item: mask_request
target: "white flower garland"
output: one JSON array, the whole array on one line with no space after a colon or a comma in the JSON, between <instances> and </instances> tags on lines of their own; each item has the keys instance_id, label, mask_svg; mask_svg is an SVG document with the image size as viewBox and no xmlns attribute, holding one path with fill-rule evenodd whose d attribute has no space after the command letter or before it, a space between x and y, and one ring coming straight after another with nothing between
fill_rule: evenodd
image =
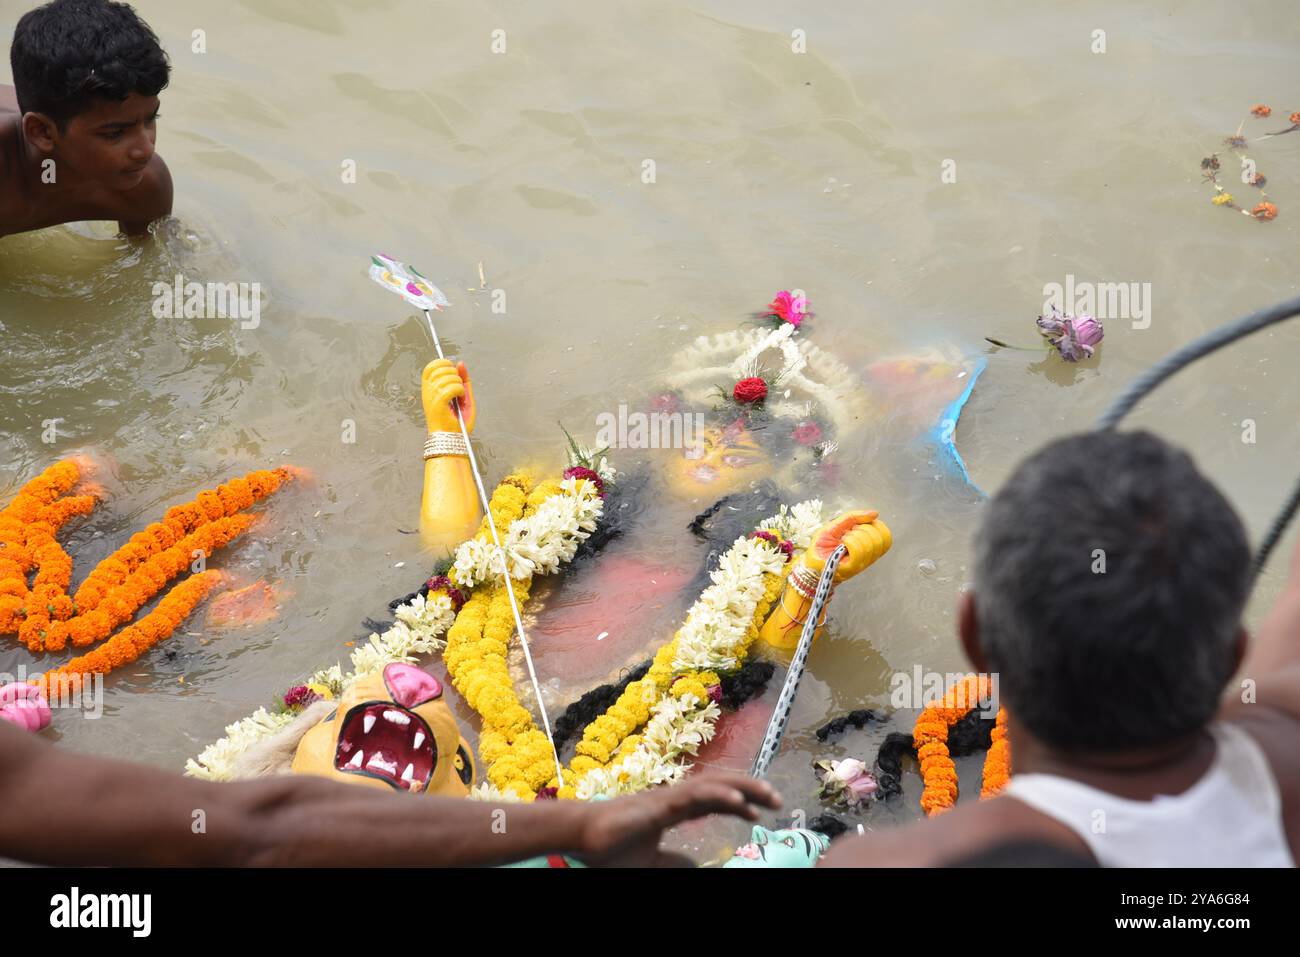
<instances>
[{"instance_id":1,"label":"white flower garland","mask_svg":"<svg viewBox=\"0 0 1300 957\"><path fill-rule=\"evenodd\" d=\"M603 513L603 501L593 483L570 478L561 482L562 489L570 494L550 496L533 513L512 522L502 539L512 578L520 580L536 575L550 574L572 559L578 547L594 532ZM488 579L499 580L501 576L501 559L493 543L475 537L463 543L457 548L450 576L458 586L470 588Z\"/></svg>"},{"instance_id":2,"label":"white flower garland","mask_svg":"<svg viewBox=\"0 0 1300 957\"><path fill-rule=\"evenodd\" d=\"M679 637L673 670L731 670L737 666L736 652L764 592L763 576L780 571L785 559L779 549L764 540L744 536L736 540L710 575L712 582L688 612ZM591 770L575 784L578 798L611 797L679 781L691 766L686 760L713 737L721 711L714 702L665 693L654 705L636 748L616 765ZM419 596L396 609L397 623L351 653L352 672L344 675L339 665L317 671L307 683L326 685L337 696L359 678L376 671L393 661L415 662L416 656L445 648L442 637L455 618L448 597L436 594L431 600ZM512 523L507 548L513 566L526 561L542 575L571 559L577 547L593 529L604 505L588 482L580 495L573 479L561 484L570 495L552 496L529 517L545 516L530 526ZM286 727L296 717L292 712L270 713L264 707L226 728L226 735L186 762L186 775L211 780L232 780L235 761L252 745ZM822 501L809 500L781 510L758 525L804 550L822 521ZM485 782L470 794L474 799L498 801L506 798ZM552 501L569 507L545 509Z\"/></svg>"},{"instance_id":3,"label":"white flower garland","mask_svg":"<svg viewBox=\"0 0 1300 957\"><path fill-rule=\"evenodd\" d=\"M372 634L366 644L354 650L350 657L353 670L344 676L339 665L317 671L305 683L326 686L336 698L357 680L378 671L391 662L415 663L417 655L438 651L447 644L441 638L454 620L450 599L445 595L437 594L429 599L419 595L394 610L398 621L382 634ZM188 776L211 780L233 780L236 759L251 746L286 727L297 715L293 712L271 713L261 706L255 713L225 728L226 735L203 750L198 756L187 760L185 772Z\"/></svg>"},{"instance_id":4,"label":"white flower garland","mask_svg":"<svg viewBox=\"0 0 1300 957\"><path fill-rule=\"evenodd\" d=\"M736 647L747 631L764 591L763 576L781 571L785 558L777 547L763 540L746 536L736 540L720 560L718 569L711 573L712 582L689 611L678 637L678 648L673 664L674 671L707 670L731 670L737 666ZM692 766L683 759L697 754L700 747L713 738L721 711L713 701L700 702L694 695L673 696L669 690L656 702L636 748L616 764L591 770L574 785L578 799L633 793L655 785L676 783ZM791 541L798 550L807 548L814 532L822 523L822 501L808 500L788 509L784 504L778 514L763 521L759 527Z\"/></svg>"},{"instance_id":5,"label":"white flower garland","mask_svg":"<svg viewBox=\"0 0 1300 957\"><path fill-rule=\"evenodd\" d=\"M603 503L592 483L569 479L561 481L562 493L547 498L529 517L512 522L504 543L514 578L553 572L572 559L579 545L592 534L603 512ZM391 662L415 663L419 656L442 650L446 645L443 636L456 618L447 595L437 594L430 598L418 596L395 609L396 622L382 634L374 634L350 655L352 671L344 675L340 665L316 671L305 683L326 686L336 698L345 692L356 680L376 672ZM272 713L264 707L225 728L225 736L210 744L195 758L186 760L185 774L208 780L233 780L236 759L251 746L286 727L297 716L292 712ZM474 538L457 548L455 581L466 588L483 582L500 562L494 547Z\"/></svg>"}]
</instances>

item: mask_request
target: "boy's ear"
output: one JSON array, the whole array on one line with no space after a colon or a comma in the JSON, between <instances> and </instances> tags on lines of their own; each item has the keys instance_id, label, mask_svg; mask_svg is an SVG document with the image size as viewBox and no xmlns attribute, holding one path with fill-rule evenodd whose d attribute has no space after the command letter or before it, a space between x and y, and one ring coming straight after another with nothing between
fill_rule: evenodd
<instances>
[{"instance_id":1,"label":"boy's ear","mask_svg":"<svg viewBox=\"0 0 1300 957\"><path fill-rule=\"evenodd\" d=\"M50 153L54 150L58 134L58 126L54 121L44 114L36 112L29 112L22 115L22 127L25 138L39 149Z\"/></svg>"}]
</instances>

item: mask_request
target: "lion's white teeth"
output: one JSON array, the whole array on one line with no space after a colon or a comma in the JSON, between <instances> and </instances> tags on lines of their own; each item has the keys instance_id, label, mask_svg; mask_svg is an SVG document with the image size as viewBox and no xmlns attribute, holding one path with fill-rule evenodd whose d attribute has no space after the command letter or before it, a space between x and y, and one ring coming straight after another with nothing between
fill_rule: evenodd
<instances>
[{"instance_id":1,"label":"lion's white teeth","mask_svg":"<svg viewBox=\"0 0 1300 957\"><path fill-rule=\"evenodd\" d=\"M376 721L376 717L371 714L364 715L363 724L364 733L368 734L372 729Z\"/></svg>"},{"instance_id":2,"label":"lion's white teeth","mask_svg":"<svg viewBox=\"0 0 1300 957\"><path fill-rule=\"evenodd\" d=\"M425 739L425 736L423 732L417 730L414 737L413 746L416 749L420 748Z\"/></svg>"},{"instance_id":3,"label":"lion's white teeth","mask_svg":"<svg viewBox=\"0 0 1300 957\"><path fill-rule=\"evenodd\" d=\"M346 767L355 768L361 768L364 756L362 751L358 750L354 754L352 758L347 762Z\"/></svg>"},{"instance_id":4,"label":"lion's white teeth","mask_svg":"<svg viewBox=\"0 0 1300 957\"><path fill-rule=\"evenodd\" d=\"M405 782L412 783L414 779L413 768L413 763L408 763L401 777Z\"/></svg>"},{"instance_id":5,"label":"lion's white teeth","mask_svg":"<svg viewBox=\"0 0 1300 957\"><path fill-rule=\"evenodd\" d=\"M383 715L386 721L403 726L410 725L410 717L400 712L392 709L383 711Z\"/></svg>"}]
</instances>

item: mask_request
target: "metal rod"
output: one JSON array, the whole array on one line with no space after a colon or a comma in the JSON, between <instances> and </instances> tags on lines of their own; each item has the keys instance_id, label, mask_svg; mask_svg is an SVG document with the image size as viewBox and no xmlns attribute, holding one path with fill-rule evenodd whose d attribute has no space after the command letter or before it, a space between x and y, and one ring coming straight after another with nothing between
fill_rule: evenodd
<instances>
[{"instance_id":1,"label":"metal rod","mask_svg":"<svg viewBox=\"0 0 1300 957\"><path fill-rule=\"evenodd\" d=\"M511 605L515 624L547 737L551 744L555 763L557 780L560 786L564 785L562 766L555 746L548 715L532 659L529 646L509 571L509 561L492 518L489 501L463 417L459 400L454 400L454 407L458 423L464 440L479 496L493 541L501 558L503 578ZM429 310L423 310L438 357L444 359L444 354Z\"/></svg>"},{"instance_id":2,"label":"metal rod","mask_svg":"<svg viewBox=\"0 0 1300 957\"><path fill-rule=\"evenodd\" d=\"M805 620L800 639L793 656L777 703L767 727L762 745L756 755L750 773L753 778L764 777L777 753L788 725L793 703L800 683L822 611L829 597L835 571L847 549L841 543L827 560Z\"/></svg>"}]
</instances>

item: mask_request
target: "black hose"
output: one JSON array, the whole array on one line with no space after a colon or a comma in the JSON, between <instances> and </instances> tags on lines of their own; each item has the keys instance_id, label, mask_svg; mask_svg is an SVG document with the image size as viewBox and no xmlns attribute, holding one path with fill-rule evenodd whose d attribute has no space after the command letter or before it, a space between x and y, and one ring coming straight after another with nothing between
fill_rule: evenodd
<instances>
[{"instance_id":1,"label":"black hose","mask_svg":"<svg viewBox=\"0 0 1300 957\"><path fill-rule=\"evenodd\" d=\"M1141 399L1166 379L1196 360L1256 331L1300 314L1300 298L1294 298L1250 314L1209 333L1174 351L1134 380L1098 421L1097 429L1113 429ZM1253 574L1258 575L1291 520L1300 507L1300 482L1269 528L1256 554Z\"/></svg>"}]
</instances>

